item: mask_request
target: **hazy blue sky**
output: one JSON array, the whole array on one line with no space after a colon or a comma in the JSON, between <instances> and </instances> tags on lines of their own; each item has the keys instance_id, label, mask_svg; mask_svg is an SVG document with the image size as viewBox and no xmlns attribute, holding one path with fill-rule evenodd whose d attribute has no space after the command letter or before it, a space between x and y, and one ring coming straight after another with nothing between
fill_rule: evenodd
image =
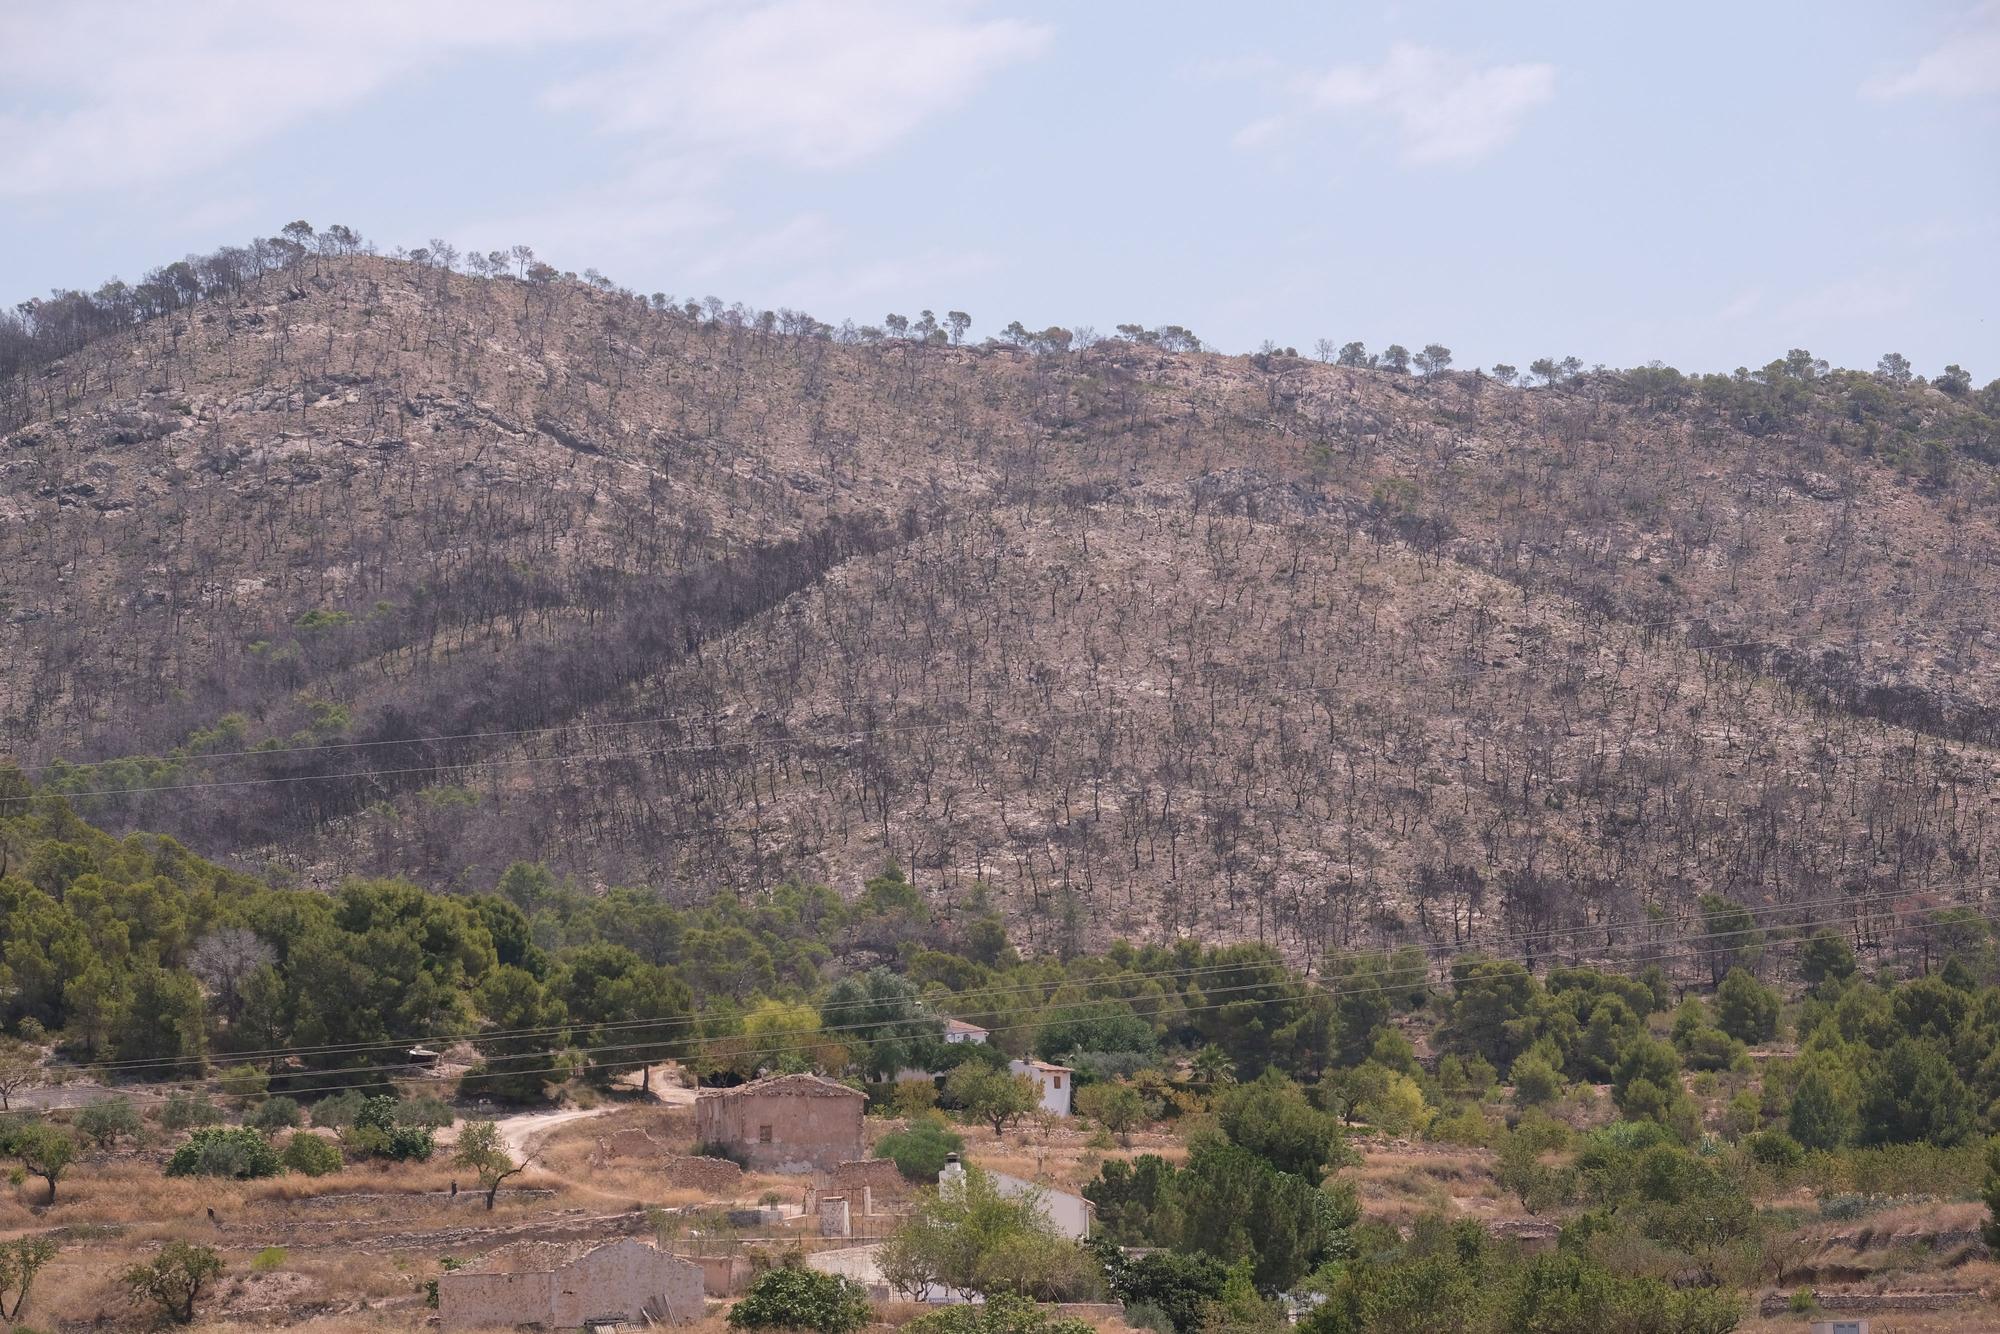
<instances>
[{"instance_id":1,"label":"hazy blue sky","mask_svg":"<svg viewBox=\"0 0 2000 1334\"><path fill-rule=\"evenodd\" d=\"M962 307L977 326L1181 322L1228 351L1329 338L1450 344L1462 366L1570 353L1617 365L1659 358L1691 369L1759 365L1795 345L1852 366L1897 348L1927 373L1958 360L1982 383L2000 372L2000 3L1933 2L1208 4L793 0L770 4L365 0L335 4L0 2L0 300L121 276L300 218L350 224L387 249L438 237L483 250L524 241L561 268L596 267L631 288L802 308L831 321Z\"/></svg>"}]
</instances>

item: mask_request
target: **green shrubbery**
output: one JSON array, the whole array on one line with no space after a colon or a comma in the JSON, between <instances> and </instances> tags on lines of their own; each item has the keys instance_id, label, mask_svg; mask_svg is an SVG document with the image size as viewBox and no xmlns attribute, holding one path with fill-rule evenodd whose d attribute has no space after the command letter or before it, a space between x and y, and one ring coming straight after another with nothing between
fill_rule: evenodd
<instances>
[{"instance_id":1,"label":"green shrubbery","mask_svg":"<svg viewBox=\"0 0 2000 1334\"><path fill-rule=\"evenodd\" d=\"M900 1174L907 1180L920 1183L935 1182L946 1163L948 1154L961 1151L965 1142L940 1116L913 1118L906 1129L883 1136L874 1147L875 1156L893 1159Z\"/></svg>"},{"instance_id":2,"label":"green shrubbery","mask_svg":"<svg viewBox=\"0 0 2000 1334\"><path fill-rule=\"evenodd\" d=\"M290 1136L280 1156L280 1161L285 1168L312 1177L327 1175L339 1171L344 1165L344 1160L337 1146L318 1135L305 1131L298 1131Z\"/></svg>"},{"instance_id":3,"label":"green shrubbery","mask_svg":"<svg viewBox=\"0 0 2000 1334\"><path fill-rule=\"evenodd\" d=\"M119 1096L106 1096L93 1099L77 1112L76 1129L94 1145L100 1148L108 1147L120 1137L137 1139L144 1131L143 1121L129 1100Z\"/></svg>"},{"instance_id":4,"label":"green shrubbery","mask_svg":"<svg viewBox=\"0 0 2000 1334\"><path fill-rule=\"evenodd\" d=\"M188 1140L177 1148L165 1167L169 1176L218 1176L246 1179L274 1176L284 1170L279 1156L265 1136L255 1130L243 1127L205 1127L194 1131Z\"/></svg>"},{"instance_id":5,"label":"green shrubbery","mask_svg":"<svg viewBox=\"0 0 2000 1334\"><path fill-rule=\"evenodd\" d=\"M865 1289L851 1279L798 1266L786 1265L766 1271L755 1279L743 1297L730 1310L727 1321L733 1329L770 1330L812 1331L816 1334L855 1334L870 1322L871 1314Z\"/></svg>"},{"instance_id":6,"label":"green shrubbery","mask_svg":"<svg viewBox=\"0 0 2000 1334\"><path fill-rule=\"evenodd\" d=\"M1053 1318L1033 1302L1003 1295L979 1304L948 1306L921 1316L903 1327L910 1334L1094 1334L1094 1327L1083 1320Z\"/></svg>"}]
</instances>

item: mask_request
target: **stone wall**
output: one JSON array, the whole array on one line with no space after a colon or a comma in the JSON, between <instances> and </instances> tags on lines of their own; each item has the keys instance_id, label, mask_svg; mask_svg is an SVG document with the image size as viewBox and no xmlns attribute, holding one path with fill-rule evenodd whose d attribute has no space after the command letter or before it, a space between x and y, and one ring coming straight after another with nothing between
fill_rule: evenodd
<instances>
[{"instance_id":1,"label":"stone wall","mask_svg":"<svg viewBox=\"0 0 2000 1334\"><path fill-rule=\"evenodd\" d=\"M748 1256L734 1255L686 1257L701 1267L705 1292L708 1296L721 1298L737 1295L747 1290L755 1270Z\"/></svg>"},{"instance_id":2,"label":"stone wall","mask_svg":"<svg viewBox=\"0 0 2000 1334\"><path fill-rule=\"evenodd\" d=\"M743 1169L735 1163L725 1159L711 1157L664 1155L660 1161L667 1186L679 1189L698 1190L712 1196L723 1197L732 1196L740 1187Z\"/></svg>"},{"instance_id":3,"label":"stone wall","mask_svg":"<svg viewBox=\"0 0 2000 1334\"><path fill-rule=\"evenodd\" d=\"M851 1200L859 1200L863 1187L869 1188L876 1203L903 1201L912 1195L912 1184L903 1178L892 1160L883 1157L840 1162L828 1175L828 1190L847 1194Z\"/></svg>"},{"instance_id":4,"label":"stone wall","mask_svg":"<svg viewBox=\"0 0 2000 1334\"><path fill-rule=\"evenodd\" d=\"M699 1320L704 1313L704 1275L701 1266L661 1252L643 1241L628 1239L600 1246L580 1258L552 1270L513 1272L457 1271L439 1277L439 1320L444 1330L537 1323L553 1329L576 1328L603 1317L633 1323L651 1320L681 1324Z\"/></svg>"}]
</instances>

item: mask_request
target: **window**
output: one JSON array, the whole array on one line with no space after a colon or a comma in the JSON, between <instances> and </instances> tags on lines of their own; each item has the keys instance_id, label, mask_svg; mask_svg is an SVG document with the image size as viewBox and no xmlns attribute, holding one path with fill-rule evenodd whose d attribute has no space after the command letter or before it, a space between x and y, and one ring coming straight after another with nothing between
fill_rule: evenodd
<instances>
[{"instance_id":1,"label":"window","mask_svg":"<svg viewBox=\"0 0 2000 1334\"><path fill-rule=\"evenodd\" d=\"M770 1124L759 1125L758 1136L758 1142L766 1144L771 1143L773 1139L773 1128Z\"/></svg>"},{"instance_id":2,"label":"window","mask_svg":"<svg viewBox=\"0 0 2000 1334\"><path fill-rule=\"evenodd\" d=\"M1059 1073L1052 1076L1052 1087L1057 1090L1061 1090L1063 1086L1062 1082L1063 1078Z\"/></svg>"}]
</instances>

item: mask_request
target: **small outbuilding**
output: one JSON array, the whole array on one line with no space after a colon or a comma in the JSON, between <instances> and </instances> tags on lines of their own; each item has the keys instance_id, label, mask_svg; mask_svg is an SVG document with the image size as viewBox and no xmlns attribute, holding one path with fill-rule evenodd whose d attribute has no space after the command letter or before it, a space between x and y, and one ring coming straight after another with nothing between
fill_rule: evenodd
<instances>
[{"instance_id":1,"label":"small outbuilding","mask_svg":"<svg viewBox=\"0 0 2000 1334\"><path fill-rule=\"evenodd\" d=\"M1018 1060L1010 1061L1009 1069L1014 1073L1026 1075L1036 1084L1039 1107L1042 1111L1059 1116L1070 1116L1074 1072L1071 1068L1032 1059Z\"/></svg>"},{"instance_id":2,"label":"small outbuilding","mask_svg":"<svg viewBox=\"0 0 2000 1334\"><path fill-rule=\"evenodd\" d=\"M731 1088L701 1090L696 1099L696 1138L701 1145L725 1154L752 1170L781 1173L831 1172L842 1164L865 1156L863 1117L867 1097L858 1090L814 1074L795 1074L767 1078Z\"/></svg>"}]
</instances>

